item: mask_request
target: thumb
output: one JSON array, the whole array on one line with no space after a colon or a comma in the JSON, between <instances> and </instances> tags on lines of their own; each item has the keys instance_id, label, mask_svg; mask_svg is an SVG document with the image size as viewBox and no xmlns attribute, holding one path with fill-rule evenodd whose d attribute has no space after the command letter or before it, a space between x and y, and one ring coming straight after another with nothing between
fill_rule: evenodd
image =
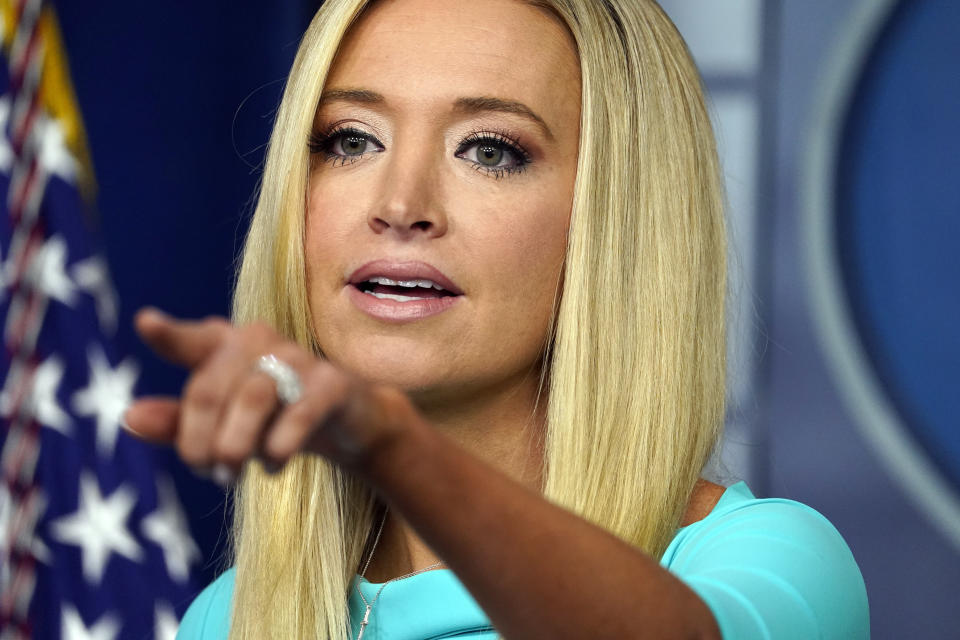
<instances>
[{"instance_id":1,"label":"thumb","mask_svg":"<svg viewBox=\"0 0 960 640\"><path fill-rule=\"evenodd\" d=\"M173 443L177 434L180 409L180 404L178 399L170 397L145 397L137 400L127 409L122 418L122 424L127 431L136 437L149 442L167 444Z\"/></svg>"}]
</instances>

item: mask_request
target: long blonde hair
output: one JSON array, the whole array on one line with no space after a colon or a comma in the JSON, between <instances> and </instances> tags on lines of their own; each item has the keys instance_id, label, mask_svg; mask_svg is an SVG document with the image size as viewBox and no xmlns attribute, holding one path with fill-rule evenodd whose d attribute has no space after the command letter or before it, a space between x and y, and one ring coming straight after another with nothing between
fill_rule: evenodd
<instances>
[{"instance_id":1,"label":"long blonde hair","mask_svg":"<svg viewBox=\"0 0 960 640\"><path fill-rule=\"evenodd\" d=\"M721 433L723 417L725 364L724 296L726 276L722 186L713 136L698 72L680 35L656 3L649 0L535 0L565 23L578 47L582 82L581 137L562 293L557 309L546 374L547 420L544 455L544 495L658 559L675 534L697 480ZM351 630L346 598L374 517L375 498L363 484L317 456L297 456L279 475L267 475L257 463L249 464L236 491L233 557L236 567L231 638L346 638ZM283 97L268 150L261 191L245 247L233 303L234 322L264 321L317 354L306 293L303 241L309 158L307 144L320 94L340 42L368 0L326 0L301 42Z\"/></svg>"}]
</instances>

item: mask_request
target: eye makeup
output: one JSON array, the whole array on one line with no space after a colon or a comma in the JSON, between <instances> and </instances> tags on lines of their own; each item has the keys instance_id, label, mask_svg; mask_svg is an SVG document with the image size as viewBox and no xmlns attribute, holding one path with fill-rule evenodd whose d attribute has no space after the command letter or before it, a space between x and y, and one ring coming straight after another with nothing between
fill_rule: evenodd
<instances>
[{"instance_id":1,"label":"eye makeup","mask_svg":"<svg viewBox=\"0 0 960 640\"><path fill-rule=\"evenodd\" d=\"M527 165L532 162L532 156L513 134L503 130L491 129L482 129L468 133L457 145L454 156L469 163L473 169L497 179L524 171ZM373 135L350 125L335 125L327 130L312 133L307 141L311 155L322 155L324 161L336 167L354 163L370 153L378 153L385 150L384 145Z\"/></svg>"},{"instance_id":2,"label":"eye makeup","mask_svg":"<svg viewBox=\"0 0 960 640\"><path fill-rule=\"evenodd\" d=\"M503 131L491 130L482 130L470 133L458 146L455 155L473 164L473 168L498 179L511 174L522 172L532 159L530 154L515 137Z\"/></svg>"},{"instance_id":3,"label":"eye makeup","mask_svg":"<svg viewBox=\"0 0 960 640\"><path fill-rule=\"evenodd\" d=\"M355 162L370 152L380 152L384 150L383 144L374 136L357 128L351 126L337 125L324 132L315 132L310 135L308 142L309 151L313 155L322 154L324 159L336 167Z\"/></svg>"}]
</instances>

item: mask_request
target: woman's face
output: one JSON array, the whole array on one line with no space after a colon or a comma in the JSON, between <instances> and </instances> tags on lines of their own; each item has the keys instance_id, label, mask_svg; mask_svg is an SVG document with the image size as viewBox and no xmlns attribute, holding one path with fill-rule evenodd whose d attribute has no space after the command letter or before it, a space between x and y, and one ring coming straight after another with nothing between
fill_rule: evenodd
<instances>
[{"instance_id":1,"label":"woman's face","mask_svg":"<svg viewBox=\"0 0 960 640\"><path fill-rule=\"evenodd\" d=\"M576 49L566 29L548 13L513 0L385 0L368 9L344 41L326 82L314 125L305 246L310 305L319 346L332 362L368 380L399 386L422 400L455 400L513 386L525 378L536 381L536 366L547 335L563 262L576 171L580 110L580 77Z\"/></svg>"}]
</instances>

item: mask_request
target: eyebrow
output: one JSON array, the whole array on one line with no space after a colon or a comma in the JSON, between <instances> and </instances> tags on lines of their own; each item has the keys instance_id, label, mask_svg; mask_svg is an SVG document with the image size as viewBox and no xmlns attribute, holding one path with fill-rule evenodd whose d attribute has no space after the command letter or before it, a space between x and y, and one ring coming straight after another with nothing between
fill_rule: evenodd
<instances>
[{"instance_id":1,"label":"eyebrow","mask_svg":"<svg viewBox=\"0 0 960 640\"><path fill-rule=\"evenodd\" d=\"M462 97L455 100L455 109L467 113L477 113L490 111L510 113L522 116L532 121L539 126L548 139L553 140L553 134L542 118L525 105L519 102L492 97Z\"/></svg>"},{"instance_id":2,"label":"eyebrow","mask_svg":"<svg viewBox=\"0 0 960 640\"><path fill-rule=\"evenodd\" d=\"M384 98L381 94L372 91L359 89L333 89L335 90L324 91L321 96L319 102L321 106L328 103L340 101L361 103L364 104L374 104L386 102Z\"/></svg>"},{"instance_id":3,"label":"eyebrow","mask_svg":"<svg viewBox=\"0 0 960 640\"><path fill-rule=\"evenodd\" d=\"M473 114L485 112L501 112L519 115L528 119L537 125L550 140L554 139L553 134L543 119L532 110L521 102L492 97L462 97L455 100L454 105L455 110L469 114ZM334 102L350 102L364 104L382 104L386 102L384 96L372 91L361 89L333 89L322 93L319 102L320 106Z\"/></svg>"}]
</instances>

